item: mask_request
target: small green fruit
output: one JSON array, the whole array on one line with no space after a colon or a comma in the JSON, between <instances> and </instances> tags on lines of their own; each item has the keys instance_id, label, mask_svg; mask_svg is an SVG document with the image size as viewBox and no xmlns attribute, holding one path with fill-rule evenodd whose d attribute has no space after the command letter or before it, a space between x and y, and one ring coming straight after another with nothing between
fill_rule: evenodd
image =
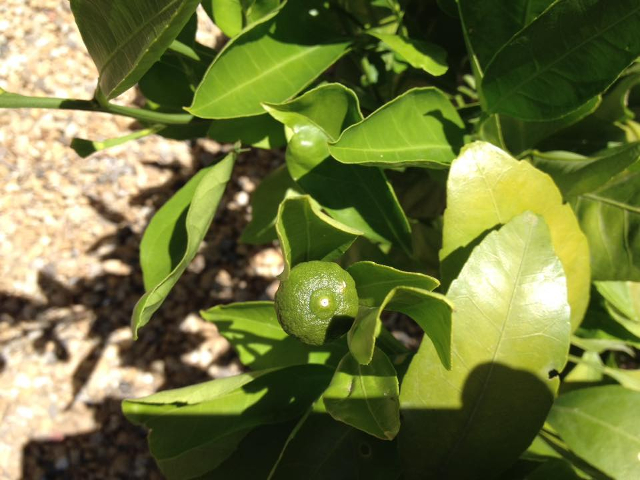
<instances>
[{"instance_id":1,"label":"small green fruit","mask_svg":"<svg viewBox=\"0 0 640 480\"><path fill-rule=\"evenodd\" d=\"M343 269L333 262L311 261L298 264L291 270L287 279L281 282L275 296L275 309L280 324L285 332L310 345L321 345L342 335L349 329L358 311L358 297L354 279Z\"/></svg>"}]
</instances>

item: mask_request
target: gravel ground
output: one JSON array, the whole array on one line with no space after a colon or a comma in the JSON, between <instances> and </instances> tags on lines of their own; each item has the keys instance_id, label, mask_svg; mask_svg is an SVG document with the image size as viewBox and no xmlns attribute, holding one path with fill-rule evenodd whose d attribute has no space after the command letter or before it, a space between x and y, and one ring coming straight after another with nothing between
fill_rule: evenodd
<instances>
[{"instance_id":1,"label":"gravel ground","mask_svg":"<svg viewBox=\"0 0 640 480\"><path fill-rule=\"evenodd\" d=\"M214 225L196 259L152 323L141 331L141 339L133 343L128 325L132 307L143 291L137 259L140 237L152 213L199 168L217 159L221 146L209 141L189 143L151 137L81 159L68 147L73 137L103 139L129 133L132 120L94 113L34 110L0 111L0 479L76 479L161 478L146 447L144 432L127 424L120 412L120 400L239 372L240 366L226 341L196 315L198 309L223 302L270 298L277 287L275 277L283 267L279 251L272 247L262 250L236 242L250 215L249 196L260 178L282 160L262 151L244 155L239 160ZM22 94L91 98L97 75L74 24L67 0L4 0L0 6L0 88ZM215 32L207 22L203 43L213 44ZM134 91L118 99L123 104L134 102Z\"/></svg>"}]
</instances>

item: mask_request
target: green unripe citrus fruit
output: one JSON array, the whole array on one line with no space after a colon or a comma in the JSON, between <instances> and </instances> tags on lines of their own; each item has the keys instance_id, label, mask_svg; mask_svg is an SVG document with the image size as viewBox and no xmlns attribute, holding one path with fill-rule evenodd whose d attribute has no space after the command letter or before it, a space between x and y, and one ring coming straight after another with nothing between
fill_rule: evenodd
<instances>
[{"instance_id":1,"label":"green unripe citrus fruit","mask_svg":"<svg viewBox=\"0 0 640 480\"><path fill-rule=\"evenodd\" d=\"M358 311L358 297L354 279L336 263L320 261L311 261L298 264L290 272L288 278L281 282L275 296L275 309L280 324L285 331L305 343L313 345L321 345L342 335L349 329Z\"/></svg>"}]
</instances>

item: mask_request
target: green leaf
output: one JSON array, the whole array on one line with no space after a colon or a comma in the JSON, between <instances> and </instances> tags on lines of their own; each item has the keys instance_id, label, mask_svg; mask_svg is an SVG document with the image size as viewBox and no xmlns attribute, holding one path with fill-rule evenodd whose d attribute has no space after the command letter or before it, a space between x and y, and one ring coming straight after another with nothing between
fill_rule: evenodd
<instances>
[{"instance_id":1,"label":"green leaf","mask_svg":"<svg viewBox=\"0 0 640 480\"><path fill-rule=\"evenodd\" d=\"M465 37L471 53L482 71L490 62L494 56L513 36L537 17L551 4L554 0L511 0L507 3L500 0L487 0L479 2L472 0L458 0L459 9L464 28Z\"/></svg>"},{"instance_id":2,"label":"green leaf","mask_svg":"<svg viewBox=\"0 0 640 480\"><path fill-rule=\"evenodd\" d=\"M308 479L321 480L350 480L357 479L380 480L397 480L401 474L396 443L380 440L341 422L337 422L327 414L317 401L315 409L302 419L291 435L269 479L274 480Z\"/></svg>"},{"instance_id":3,"label":"green leaf","mask_svg":"<svg viewBox=\"0 0 640 480\"><path fill-rule=\"evenodd\" d=\"M563 204L561 195L551 178L523 161L519 162L501 150L487 143L475 142L463 148L461 155L452 164L447 185L447 208L444 215L443 246L439 257L446 263L448 257L454 260L456 251L462 250L487 231L510 220L525 211L530 211L543 216L550 229L554 247L566 273L572 324L574 330L579 326L588 305L590 282L589 247L570 206Z\"/></svg>"},{"instance_id":4,"label":"green leaf","mask_svg":"<svg viewBox=\"0 0 640 480\"><path fill-rule=\"evenodd\" d=\"M276 316L273 302L262 301L237 303L217 306L201 312L202 317L208 321L214 322L220 334L229 341L238 354L242 364L255 370L311 363L316 364L337 365L347 349L345 343L340 341L328 343L319 347L307 345L288 335L281 328Z\"/></svg>"},{"instance_id":5,"label":"green leaf","mask_svg":"<svg viewBox=\"0 0 640 480\"><path fill-rule=\"evenodd\" d=\"M408 38L404 38L398 35L381 33L374 31L369 31L368 34L377 38L410 64L414 68L420 69L434 76L439 76L445 74L448 69L447 60L447 52L441 46L425 41Z\"/></svg>"},{"instance_id":6,"label":"green leaf","mask_svg":"<svg viewBox=\"0 0 640 480\"><path fill-rule=\"evenodd\" d=\"M352 125L363 120L357 96L352 90L338 83L330 83L321 85L288 102L278 104L266 103L262 106L271 116L296 132L303 126L312 126L320 129L332 140L337 140L343 130Z\"/></svg>"},{"instance_id":7,"label":"green leaf","mask_svg":"<svg viewBox=\"0 0 640 480\"><path fill-rule=\"evenodd\" d=\"M164 475L170 479L187 479L202 475L218 467L234 450L251 429L262 425L287 421L302 415L329 383L331 370L318 365L304 365L250 374L218 380L169 392L165 392L138 400L124 400L123 413L134 422L143 424L151 430L149 437L149 448Z\"/></svg>"},{"instance_id":8,"label":"green leaf","mask_svg":"<svg viewBox=\"0 0 640 480\"><path fill-rule=\"evenodd\" d=\"M640 462L638 458L640 447L640 392L631 391L619 386L604 386L574 391L561 396L556 401L550 413L548 420L551 425L559 434L573 452L611 477L621 479L631 479L640 477Z\"/></svg>"},{"instance_id":9,"label":"green leaf","mask_svg":"<svg viewBox=\"0 0 640 480\"><path fill-rule=\"evenodd\" d=\"M399 436L401 453L405 461L407 478L488 478L507 468L529 445L543 424L558 386L557 372L561 372L567 360L570 336L570 312L566 291L566 280L561 263L554 251L549 231L542 217L526 212L512 220L499 230L491 233L474 250L459 276L451 285L447 297L455 306L453 313L452 369L448 371L439 363L437 353L429 342L422 343L405 376L401 388L401 407L403 411L403 427Z\"/></svg>"},{"instance_id":10,"label":"green leaf","mask_svg":"<svg viewBox=\"0 0 640 480\"><path fill-rule=\"evenodd\" d=\"M330 261L339 258L362 233L338 222L321 212L308 195L303 196L285 199L280 206L276 223L276 227L285 262L285 277L289 270L299 263L314 260Z\"/></svg>"},{"instance_id":11,"label":"green leaf","mask_svg":"<svg viewBox=\"0 0 640 480\"><path fill-rule=\"evenodd\" d=\"M615 177L595 191L581 195L577 200L574 206L581 227L589 241L593 279L598 280L640 281L640 171L627 171Z\"/></svg>"},{"instance_id":12,"label":"green leaf","mask_svg":"<svg viewBox=\"0 0 640 480\"><path fill-rule=\"evenodd\" d=\"M640 323L640 283L636 282L594 282L599 293L620 313L630 320Z\"/></svg>"},{"instance_id":13,"label":"green leaf","mask_svg":"<svg viewBox=\"0 0 640 480\"><path fill-rule=\"evenodd\" d=\"M152 316L160 307L171 290L194 257L212 221L223 193L232 171L235 160L235 154L231 153L218 163L199 172L155 214L147 228L141 242L141 260L146 292L136 304L132 318L133 339L137 338L138 330L150 321Z\"/></svg>"},{"instance_id":14,"label":"green leaf","mask_svg":"<svg viewBox=\"0 0 640 480\"><path fill-rule=\"evenodd\" d=\"M188 110L194 115L205 118L220 119L264 114L261 104L265 102L280 103L290 98L302 90L347 51L349 44L328 28L333 24L330 14L321 0L311 0L304 2L288 2L237 36L227 44L210 67L196 92L192 106Z\"/></svg>"},{"instance_id":15,"label":"green leaf","mask_svg":"<svg viewBox=\"0 0 640 480\"><path fill-rule=\"evenodd\" d=\"M330 144L329 149L332 156L342 163L390 167L406 166L441 167L450 164L463 142L464 125L454 107L440 90L432 87L412 89L383 106L363 121L345 130L337 142Z\"/></svg>"},{"instance_id":16,"label":"green leaf","mask_svg":"<svg viewBox=\"0 0 640 480\"><path fill-rule=\"evenodd\" d=\"M391 290L398 286L409 287L413 287L425 290L431 291L439 286L439 281L433 277L419 273L402 271L389 266L377 264L370 261L362 261L353 264L347 269L348 273L354 278L358 293L360 304L371 307L381 305Z\"/></svg>"},{"instance_id":17,"label":"green leaf","mask_svg":"<svg viewBox=\"0 0 640 480\"><path fill-rule=\"evenodd\" d=\"M286 198L302 195L303 193L291 177L285 165L282 165L263 178L251 197L252 216L251 220L244 230L240 239L243 243L256 244L264 244L277 239L277 235L275 226L280 203Z\"/></svg>"},{"instance_id":18,"label":"green leaf","mask_svg":"<svg viewBox=\"0 0 640 480\"><path fill-rule=\"evenodd\" d=\"M525 120L545 120L561 117L580 107L590 99L606 90L622 72L640 53L640 39L636 33L640 28L640 6L636 0L621 0L614 2L603 0L562 0L555 3L526 27L511 38L487 66L482 84L484 107L488 113L502 113Z\"/></svg>"},{"instance_id":19,"label":"green leaf","mask_svg":"<svg viewBox=\"0 0 640 480\"><path fill-rule=\"evenodd\" d=\"M288 148L286 158L289 171L294 179L304 191L312 196L329 215L338 221L355 229L374 242L393 243L405 251L411 251L411 229L408 220L400 206L393 190L381 169L342 164L331 158L320 158L315 150L311 156L291 155L292 149ZM303 132L302 128L291 140L289 147L297 136ZM299 143L306 142L310 139L304 138ZM321 151L323 146L316 146Z\"/></svg>"},{"instance_id":20,"label":"green leaf","mask_svg":"<svg viewBox=\"0 0 640 480\"><path fill-rule=\"evenodd\" d=\"M220 143L233 143L240 142L245 145L249 145L257 148L272 149L281 147L285 145L286 141L283 128L279 123L274 121L269 115L264 114L262 115L222 120L212 120L207 136Z\"/></svg>"},{"instance_id":21,"label":"green leaf","mask_svg":"<svg viewBox=\"0 0 640 480\"><path fill-rule=\"evenodd\" d=\"M572 382L600 382L604 376L612 378L626 388L630 390L640 391L640 370L632 370L616 368L605 365L598 354L594 352L585 352L582 357L570 357L571 360L577 363L576 367L565 378L564 386L567 381Z\"/></svg>"},{"instance_id":22,"label":"green leaf","mask_svg":"<svg viewBox=\"0 0 640 480\"><path fill-rule=\"evenodd\" d=\"M342 359L329 386L323 395L323 401L328 412L334 419L345 423L383 440L392 440L397 434L400 428L399 403L399 385L395 368L387 356L380 350L376 348L370 365L360 365L348 352Z\"/></svg>"},{"instance_id":23,"label":"green leaf","mask_svg":"<svg viewBox=\"0 0 640 480\"><path fill-rule=\"evenodd\" d=\"M348 334L349 349L354 358L364 365L368 365L373 357L376 339L381 331L382 325L380 316L384 310L388 310L400 312L412 318L424 331L434 345L440 360L447 369L451 367L451 337L453 304L442 295L418 288L406 286L398 286L390 290L379 305L373 307L361 306L353 325Z\"/></svg>"},{"instance_id":24,"label":"green leaf","mask_svg":"<svg viewBox=\"0 0 640 480\"><path fill-rule=\"evenodd\" d=\"M547 461L530 473L526 478L528 480L579 480L586 477L584 477L578 474L572 464L565 460L559 459L552 459Z\"/></svg>"},{"instance_id":25,"label":"green leaf","mask_svg":"<svg viewBox=\"0 0 640 480\"><path fill-rule=\"evenodd\" d=\"M594 112L600 103L601 99L598 95L566 116L554 120L533 122L520 120L506 115L495 115L490 117L491 119L498 118L501 135L507 148L514 154L518 154L537 145L547 138L566 128L576 124L583 119Z\"/></svg>"},{"instance_id":26,"label":"green leaf","mask_svg":"<svg viewBox=\"0 0 640 480\"><path fill-rule=\"evenodd\" d=\"M107 98L112 98L132 87L161 56L167 48L175 39L194 13L200 0L160 0L156 1L140 0L133 2L126 0L114 0L107 2L98 2L90 0L71 0L71 8L84 42L99 71L99 88Z\"/></svg>"},{"instance_id":27,"label":"green leaf","mask_svg":"<svg viewBox=\"0 0 640 480\"><path fill-rule=\"evenodd\" d=\"M586 157L568 152L533 152L530 160L533 165L551 176L565 198L569 198L592 192L605 184L615 176L640 159L640 143L633 143L616 148L608 149L593 157Z\"/></svg>"},{"instance_id":28,"label":"green leaf","mask_svg":"<svg viewBox=\"0 0 640 480\"><path fill-rule=\"evenodd\" d=\"M243 28L244 15L242 1L240 0L206 0L202 2L208 14L219 29L227 36L231 38L237 35Z\"/></svg>"}]
</instances>

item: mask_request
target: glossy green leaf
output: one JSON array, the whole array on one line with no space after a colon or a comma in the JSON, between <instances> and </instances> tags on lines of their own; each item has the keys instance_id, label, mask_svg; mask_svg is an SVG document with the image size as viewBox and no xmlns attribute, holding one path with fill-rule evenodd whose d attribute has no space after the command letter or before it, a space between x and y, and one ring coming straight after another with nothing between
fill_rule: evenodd
<instances>
[{"instance_id":1,"label":"glossy green leaf","mask_svg":"<svg viewBox=\"0 0 640 480\"><path fill-rule=\"evenodd\" d=\"M196 92L193 103L189 110L194 115L205 118L220 119L256 115L263 113L262 103L267 102L277 103L285 101L303 89L347 51L349 44L329 29L332 24L329 11L320 0L313 0L304 2L291 1L253 25L228 43L210 67Z\"/></svg>"},{"instance_id":2,"label":"glossy green leaf","mask_svg":"<svg viewBox=\"0 0 640 480\"><path fill-rule=\"evenodd\" d=\"M381 169L341 164L328 156L326 135L318 128L308 125L299 128L290 140L286 154L287 167L292 177L303 190L314 198L327 213L340 222L362 232L364 236L375 242L392 243L409 252L411 247L410 225L393 191Z\"/></svg>"},{"instance_id":3,"label":"glossy green leaf","mask_svg":"<svg viewBox=\"0 0 640 480\"><path fill-rule=\"evenodd\" d=\"M400 428L399 387L396 371L388 357L381 350L375 349L372 360L368 365L362 365L348 353L343 358L339 364L329 386L322 396L327 411L334 419L345 423L383 440L392 440L397 434Z\"/></svg>"},{"instance_id":4,"label":"glossy green leaf","mask_svg":"<svg viewBox=\"0 0 640 480\"><path fill-rule=\"evenodd\" d=\"M554 251L549 230L542 217L527 212L513 219L498 231L490 233L471 254L460 275L451 285L447 297L455 306L453 313L452 370L445 370L430 342L423 342L409 367L401 386L401 405L404 420L399 440L408 478L484 478L495 475L515 461L536 436L550 408L559 383L557 375L566 364L570 338L570 309L567 301L566 280L561 263Z\"/></svg>"},{"instance_id":5,"label":"glossy green leaf","mask_svg":"<svg viewBox=\"0 0 640 480\"><path fill-rule=\"evenodd\" d=\"M345 130L337 142L330 144L329 150L332 156L342 163L351 164L360 164L384 167L413 166L433 167L448 165L455 157L463 142L464 125L457 112L445 95L439 89L428 87L411 90L389 102L361 122Z\"/></svg>"},{"instance_id":6,"label":"glossy green leaf","mask_svg":"<svg viewBox=\"0 0 640 480\"><path fill-rule=\"evenodd\" d=\"M142 296L135 306L132 318L133 335L136 339L138 330L145 325L159 308L171 290L194 257L212 221L223 193L232 171L235 160L235 154L231 153L218 163L199 172L156 213L146 230L141 243L141 265L143 269L146 293Z\"/></svg>"},{"instance_id":7,"label":"glossy green leaf","mask_svg":"<svg viewBox=\"0 0 640 480\"><path fill-rule=\"evenodd\" d=\"M596 156L586 157L568 152L533 152L530 160L533 165L551 176L565 198L569 198L594 191L606 183L612 178L640 159L640 143L633 143L616 148L608 149Z\"/></svg>"},{"instance_id":8,"label":"glossy green leaf","mask_svg":"<svg viewBox=\"0 0 640 480\"><path fill-rule=\"evenodd\" d=\"M581 321L588 304L590 284L589 246L570 206L563 204L561 194L551 178L524 161L517 161L501 150L487 143L475 142L463 148L461 155L452 164L447 185L447 208L444 215L443 246L439 257L446 262L448 257L454 258L456 252L471 244L483 234L498 225L506 223L515 216L527 210L542 215L549 226L554 247L562 263L567 279L571 309L572 326L575 331Z\"/></svg>"},{"instance_id":9,"label":"glossy green leaf","mask_svg":"<svg viewBox=\"0 0 640 480\"><path fill-rule=\"evenodd\" d=\"M385 309L400 312L410 317L422 328L433 344L443 365L447 368L451 368L451 343L452 317L453 304L440 294L418 288L406 286L398 286L391 289L380 304L372 307L362 305L347 336L350 351L356 360L362 364L367 365L373 358L376 339L381 331L382 325L380 316Z\"/></svg>"},{"instance_id":10,"label":"glossy green leaf","mask_svg":"<svg viewBox=\"0 0 640 480\"><path fill-rule=\"evenodd\" d=\"M408 38L404 38L398 35L382 33L370 30L369 34L377 38L389 47L393 51L409 63L412 67L423 70L428 73L434 76L439 76L444 74L448 71L447 56L447 52L441 46L426 41Z\"/></svg>"},{"instance_id":11,"label":"glossy green leaf","mask_svg":"<svg viewBox=\"0 0 640 480\"><path fill-rule=\"evenodd\" d=\"M279 167L263 178L251 197L252 218L244 230L240 239L243 243L256 244L263 244L278 239L275 226L280 203L286 198L304 194L291 177L285 165Z\"/></svg>"},{"instance_id":12,"label":"glossy green leaf","mask_svg":"<svg viewBox=\"0 0 640 480\"><path fill-rule=\"evenodd\" d=\"M150 450L164 475L170 479L187 479L202 475L216 468L231 455L241 441L254 427L291 420L305 412L330 381L331 370L318 365L303 365L217 380L137 400L124 400L123 413L132 421L144 425L151 430L148 441Z\"/></svg>"},{"instance_id":13,"label":"glossy green leaf","mask_svg":"<svg viewBox=\"0 0 640 480\"><path fill-rule=\"evenodd\" d=\"M554 0L512 0L505 2L498 0L487 0L479 2L472 0L458 0L458 6L463 24L465 36L472 55L474 55L481 73L495 55L513 36L537 17L551 4Z\"/></svg>"},{"instance_id":14,"label":"glossy green leaf","mask_svg":"<svg viewBox=\"0 0 640 480\"><path fill-rule=\"evenodd\" d=\"M311 363L318 364L337 365L340 360L347 350L346 345L343 341L331 342L319 347L307 345L288 335L283 331L277 319L273 303L268 301L244 302L217 306L201 312L202 317L208 321L214 322L220 334L229 341L238 354L242 364L255 370Z\"/></svg>"},{"instance_id":15,"label":"glossy green leaf","mask_svg":"<svg viewBox=\"0 0 640 480\"><path fill-rule=\"evenodd\" d=\"M336 83L330 83L321 85L288 102L277 104L264 103L263 107L269 114L295 132L305 126L312 126L320 129L332 140L337 140L343 130L352 125L363 120L356 94L348 88Z\"/></svg>"},{"instance_id":16,"label":"glossy green leaf","mask_svg":"<svg viewBox=\"0 0 640 480\"><path fill-rule=\"evenodd\" d=\"M380 480L397 480L401 473L397 452L396 442L383 441L341 422L337 422L327 414L319 401L313 411L303 418L291 434L278 462L271 474L270 480L312 479L317 480L348 480L359 479Z\"/></svg>"},{"instance_id":17,"label":"glossy green leaf","mask_svg":"<svg viewBox=\"0 0 640 480\"><path fill-rule=\"evenodd\" d=\"M573 452L605 473L616 479L632 479L640 477L640 462L637 455L640 450L640 393L629 390L619 386L604 386L574 391L561 396L557 399L550 413L548 420L551 425L559 434Z\"/></svg>"},{"instance_id":18,"label":"glossy green leaf","mask_svg":"<svg viewBox=\"0 0 640 480\"><path fill-rule=\"evenodd\" d=\"M401 286L408 287L413 287L429 291L433 290L439 286L439 281L433 277L419 273L403 271L385 265L381 265L370 261L362 261L353 264L347 269L348 273L354 278L358 293L360 304L371 307L381 305L389 293L393 288Z\"/></svg>"},{"instance_id":19,"label":"glossy green leaf","mask_svg":"<svg viewBox=\"0 0 640 480\"><path fill-rule=\"evenodd\" d=\"M518 154L539 144L544 140L560 131L574 125L594 112L600 103L601 99L598 95L574 111L567 115L558 119L545 121L524 121L505 115L493 115L498 118L501 136L507 149L514 154Z\"/></svg>"},{"instance_id":20,"label":"glossy green leaf","mask_svg":"<svg viewBox=\"0 0 640 480\"><path fill-rule=\"evenodd\" d=\"M640 281L640 171L628 171L619 175L593 192L583 194L577 200L574 207L581 226L589 241L593 274L594 280Z\"/></svg>"},{"instance_id":21,"label":"glossy green leaf","mask_svg":"<svg viewBox=\"0 0 640 480\"><path fill-rule=\"evenodd\" d=\"M257 148L272 149L281 147L286 144L284 129L279 123L275 121L267 114L255 116L221 120L213 120L207 134L209 138L213 139L220 143L233 143L240 142L245 145L249 145Z\"/></svg>"},{"instance_id":22,"label":"glossy green leaf","mask_svg":"<svg viewBox=\"0 0 640 480\"><path fill-rule=\"evenodd\" d=\"M288 270L299 263L314 260L330 261L339 258L349 247L361 233L360 232L332 219L321 211L308 195L285 199L281 204L276 222L276 227L285 262L285 275L289 274Z\"/></svg>"},{"instance_id":23,"label":"glossy green leaf","mask_svg":"<svg viewBox=\"0 0 640 480\"><path fill-rule=\"evenodd\" d=\"M161 56L167 48L175 39L194 13L200 0L186 0L182 1L170 0L139 0L135 2L124 0L114 0L107 2L98 2L90 0L71 0L71 8L84 42L99 71L99 88L107 98L112 98L132 87Z\"/></svg>"},{"instance_id":24,"label":"glossy green leaf","mask_svg":"<svg viewBox=\"0 0 640 480\"><path fill-rule=\"evenodd\" d=\"M636 33L640 27L640 4L635 0L619 0L615 2L604 0L562 0L556 2L526 27L511 38L486 67L482 85L485 109L490 113L502 113L525 120L544 120L561 117L578 108L590 99L606 90L622 72L640 53L640 39Z\"/></svg>"},{"instance_id":25,"label":"glossy green leaf","mask_svg":"<svg viewBox=\"0 0 640 480\"><path fill-rule=\"evenodd\" d=\"M605 365L598 354L594 352L585 352L581 358L575 357L570 359L578 364L566 377L563 386L568 382L596 382L601 381L604 376L610 377L629 390L640 391L640 370L632 370L616 368Z\"/></svg>"}]
</instances>

